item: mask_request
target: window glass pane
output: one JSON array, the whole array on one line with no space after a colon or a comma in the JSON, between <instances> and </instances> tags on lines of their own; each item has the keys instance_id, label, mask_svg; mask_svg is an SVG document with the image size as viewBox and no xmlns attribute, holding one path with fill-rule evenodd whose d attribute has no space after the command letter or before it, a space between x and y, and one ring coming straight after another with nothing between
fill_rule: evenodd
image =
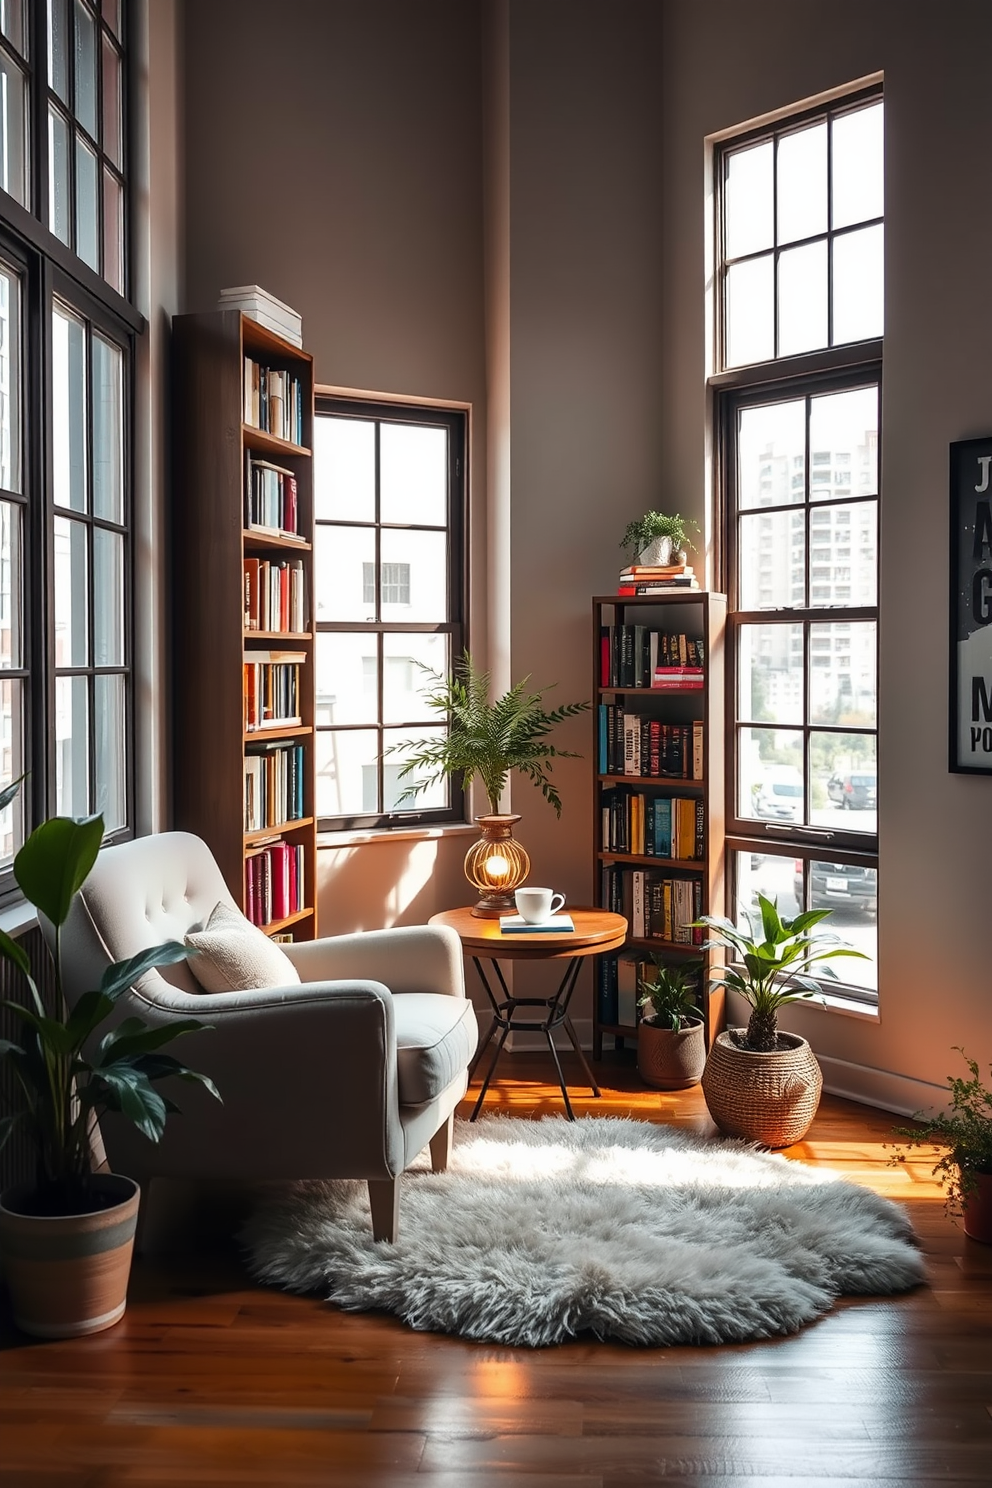
<instances>
[{"instance_id":1,"label":"window glass pane","mask_svg":"<svg viewBox=\"0 0 992 1488\"><path fill-rule=\"evenodd\" d=\"M313 468L315 511L316 519L366 521L375 521L375 423L369 420L355 420L318 416L314 421L314 447Z\"/></svg>"},{"instance_id":2,"label":"window glass pane","mask_svg":"<svg viewBox=\"0 0 992 1488\"><path fill-rule=\"evenodd\" d=\"M813 606L821 604L866 606L875 605L877 598L877 503L870 501L865 503L813 508L810 517L810 602Z\"/></svg>"},{"instance_id":3,"label":"window glass pane","mask_svg":"<svg viewBox=\"0 0 992 1488\"><path fill-rule=\"evenodd\" d=\"M823 121L816 125L782 137L778 143L777 174L777 235L780 245L827 232L827 124Z\"/></svg>"},{"instance_id":4,"label":"window glass pane","mask_svg":"<svg viewBox=\"0 0 992 1488\"><path fill-rule=\"evenodd\" d=\"M828 337L827 243L822 241L782 252L779 261L779 356L787 356L827 346Z\"/></svg>"},{"instance_id":5,"label":"window glass pane","mask_svg":"<svg viewBox=\"0 0 992 1488\"><path fill-rule=\"evenodd\" d=\"M875 734L839 733L814 730L810 736L810 764L813 819L815 823L843 831L863 832L872 835L877 834L877 744Z\"/></svg>"},{"instance_id":6,"label":"window glass pane","mask_svg":"<svg viewBox=\"0 0 992 1488\"><path fill-rule=\"evenodd\" d=\"M874 622L813 623L810 628L810 721L817 723L843 724L873 727L876 722L876 627Z\"/></svg>"},{"instance_id":7,"label":"window glass pane","mask_svg":"<svg viewBox=\"0 0 992 1488\"><path fill-rule=\"evenodd\" d=\"M88 679L84 677L57 677L55 688L56 778L56 814L78 817L89 814L89 742Z\"/></svg>"},{"instance_id":8,"label":"window glass pane","mask_svg":"<svg viewBox=\"0 0 992 1488\"><path fill-rule=\"evenodd\" d=\"M80 258L92 268L99 271L98 164L94 152L77 136L76 145L76 214L77 252Z\"/></svg>"},{"instance_id":9,"label":"window glass pane","mask_svg":"<svg viewBox=\"0 0 992 1488\"><path fill-rule=\"evenodd\" d=\"M750 260L731 266L726 273L726 360L727 366L740 366L772 358L774 354L774 321L773 308L774 280L772 255Z\"/></svg>"},{"instance_id":10,"label":"window glass pane","mask_svg":"<svg viewBox=\"0 0 992 1488\"><path fill-rule=\"evenodd\" d=\"M804 694L804 673L801 625L780 625L742 625L739 632L738 673L738 715L741 719L782 724L801 724L803 720Z\"/></svg>"},{"instance_id":11,"label":"window glass pane","mask_svg":"<svg viewBox=\"0 0 992 1488\"><path fill-rule=\"evenodd\" d=\"M22 57L28 57L28 38L26 22L26 0L0 0L0 31Z\"/></svg>"},{"instance_id":12,"label":"window glass pane","mask_svg":"<svg viewBox=\"0 0 992 1488\"><path fill-rule=\"evenodd\" d=\"M790 919L800 912L802 885L801 862L797 868L795 858L769 854L744 853L734 853L737 900L733 917L736 923L746 934L750 934L747 917L750 915L754 931L759 930L761 923L758 899L759 893L777 903L780 915Z\"/></svg>"},{"instance_id":13,"label":"window glass pane","mask_svg":"<svg viewBox=\"0 0 992 1488\"><path fill-rule=\"evenodd\" d=\"M75 110L76 118L93 138L97 138L97 56L95 19L81 0L75 0Z\"/></svg>"},{"instance_id":14,"label":"window glass pane","mask_svg":"<svg viewBox=\"0 0 992 1488\"><path fill-rule=\"evenodd\" d=\"M0 186L24 206L28 206L27 175L27 158L26 86L21 70L0 50Z\"/></svg>"},{"instance_id":15,"label":"window glass pane","mask_svg":"<svg viewBox=\"0 0 992 1488\"><path fill-rule=\"evenodd\" d=\"M449 670L449 637L445 634L398 634L383 635L383 718L385 723L400 724L437 720L437 714L426 706L423 697L437 686L436 680L423 671L424 666L446 678Z\"/></svg>"},{"instance_id":16,"label":"window glass pane","mask_svg":"<svg viewBox=\"0 0 992 1488\"><path fill-rule=\"evenodd\" d=\"M93 535L93 554L94 576L93 593L94 625L94 665L99 666L124 665L124 541L121 535L94 526Z\"/></svg>"},{"instance_id":17,"label":"window glass pane","mask_svg":"<svg viewBox=\"0 0 992 1488\"><path fill-rule=\"evenodd\" d=\"M67 0L48 0L48 74L50 86L64 102L68 103L69 53Z\"/></svg>"},{"instance_id":18,"label":"window glass pane","mask_svg":"<svg viewBox=\"0 0 992 1488\"><path fill-rule=\"evenodd\" d=\"M104 210L104 277L111 287L123 294L124 290L123 260L124 256L123 195L122 186L105 166L103 176Z\"/></svg>"},{"instance_id":19,"label":"window glass pane","mask_svg":"<svg viewBox=\"0 0 992 1488\"><path fill-rule=\"evenodd\" d=\"M118 347L94 334L92 341L93 369L93 507L95 516L117 523L123 523L123 454L122 399L123 355Z\"/></svg>"},{"instance_id":20,"label":"window glass pane","mask_svg":"<svg viewBox=\"0 0 992 1488\"><path fill-rule=\"evenodd\" d=\"M0 489L21 492L21 432L20 281L16 275L0 267Z\"/></svg>"},{"instance_id":21,"label":"window glass pane","mask_svg":"<svg viewBox=\"0 0 992 1488\"><path fill-rule=\"evenodd\" d=\"M316 734L315 755L316 783L316 804L318 816L356 815L379 812L377 780L378 733L373 729L367 730L321 730Z\"/></svg>"},{"instance_id":22,"label":"window glass pane","mask_svg":"<svg viewBox=\"0 0 992 1488\"><path fill-rule=\"evenodd\" d=\"M87 526L82 522L56 517L54 521L55 617L55 661L57 667L85 666L88 662L87 596L88 592L87 553Z\"/></svg>"},{"instance_id":23,"label":"window glass pane","mask_svg":"<svg viewBox=\"0 0 992 1488\"><path fill-rule=\"evenodd\" d=\"M119 53L105 34L102 43L103 132L102 145L105 152L118 168L122 165L121 132L121 67Z\"/></svg>"},{"instance_id":24,"label":"window glass pane","mask_svg":"<svg viewBox=\"0 0 992 1488\"><path fill-rule=\"evenodd\" d=\"M731 154L726 159L725 200L725 255L730 259L773 247L773 145L769 141Z\"/></svg>"},{"instance_id":25,"label":"window glass pane","mask_svg":"<svg viewBox=\"0 0 992 1488\"><path fill-rule=\"evenodd\" d=\"M24 683L18 679L0 680L0 729L2 733L2 747L0 751L0 781L5 786L23 774L25 769L24 742ZM0 867L9 867L16 852L24 841L24 786L12 802L0 814Z\"/></svg>"},{"instance_id":26,"label":"window glass pane","mask_svg":"<svg viewBox=\"0 0 992 1488\"><path fill-rule=\"evenodd\" d=\"M738 760L739 764L738 811L740 816L780 822L801 823L805 821L803 790L803 736L799 730L742 727L738 731Z\"/></svg>"},{"instance_id":27,"label":"window glass pane","mask_svg":"<svg viewBox=\"0 0 992 1488\"><path fill-rule=\"evenodd\" d=\"M876 494L878 487L878 390L876 385L840 393L815 397L810 400L810 439L813 486L810 498L816 500L831 496Z\"/></svg>"},{"instance_id":28,"label":"window glass pane","mask_svg":"<svg viewBox=\"0 0 992 1488\"><path fill-rule=\"evenodd\" d=\"M104 19L119 39L121 35L121 7L120 0L103 0L102 11Z\"/></svg>"},{"instance_id":29,"label":"window glass pane","mask_svg":"<svg viewBox=\"0 0 992 1488\"><path fill-rule=\"evenodd\" d=\"M375 621L374 602L367 598L366 565L375 565L375 535L373 529L318 525L316 529L314 575L317 620Z\"/></svg>"},{"instance_id":30,"label":"window glass pane","mask_svg":"<svg viewBox=\"0 0 992 1488\"><path fill-rule=\"evenodd\" d=\"M746 610L802 606L805 602L805 521L803 513L786 511L743 517L739 521L739 551L738 560L739 608Z\"/></svg>"},{"instance_id":31,"label":"window glass pane","mask_svg":"<svg viewBox=\"0 0 992 1488\"><path fill-rule=\"evenodd\" d=\"M400 772L410 753L424 742L443 737L443 732L435 726L428 728L401 728L384 730L384 811L418 811L444 809L449 803L449 780L445 777L428 786L414 796L410 794L411 786L421 777L416 771L400 780ZM411 748L399 748L394 755L387 752L397 744L407 744Z\"/></svg>"},{"instance_id":32,"label":"window glass pane","mask_svg":"<svg viewBox=\"0 0 992 1488\"><path fill-rule=\"evenodd\" d=\"M23 624L23 570L21 509L9 502L0 502L0 668L18 668L24 665L22 646Z\"/></svg>"},{"instance_id":33,"label":"window glass pane","mask_svg":"<svg viewBox=\"0 0 992 1488\"><path fill-rule=\"evenodd\" d=\"M839 981L855 987L877 990L877 869L869 866L812 860L807 869L808 909L829 909L832 917L820 925L827 932L837 935L842 941L868 958L864 960L842 957L831 962ZM797 868L796 881L798 893L802 880Z\"/></svg>"},{"instance_id":34,"label":"window glass pane","mask_svg":"<svg viewBox=\"0 0 992 1488\"><path fill-rule=\"evenodd\" d=\"M738 421L738 505L740 509L804 502L805 496L805 400L769 404L741 410Z\"/></svg>"},{"instance_id":35,"label":"window glass pane","mask_svg":"<svg viewBox=\"0 0 992 1488\"><path fill-rule=\"evenodd\" d=\"M445 533L383 529L381 533L382 589L382 619L424 622L441 622L448 619L447 572L447 537Z\"/></svg>"},{"instance_id":36,"label":"window glass pane","mask_svg":"<svg viewBox=\"0 0 992 1488\"><path fill-rule=\"evenodd\" d=\"M85 329L83 323L57 304L53 311L53 461L54 497L56 505L79 511L87 510L86 463L86 402Z\"/></svg>"},{"instance_id":37,"label":"window glass pane","mask_svg":"<svg viewBox=\"0 0 992 1488\"><path fill-rule=\"evenodd\" d=\"M883 226L877 226L842 235L833 241L833 344L840 344L883 335Z\"/></svg>"},{"instance_id":38,"label":"window glass pane","mask_svg":"<svg viewBox=\"0 0 992 1488\"><path fill-rule=\"evenodd\" d=\"M126 738L125 715L125 679L122 674L98 675L95 679L95 761L96 793L95 810L104 816L105 830L109 832L126 824Z\"/></svg>"},{"instance_id":39,"label":"window glass pane","mask_svg":"<svg viewBox=\"0 0 992 1488\"><path fill-rule=\"evenodd\" d=\"M447 519L447 430L442 428L385 424L380 425L380 521L443 526Z\"/></svg>"},{"instance_id":40,"label":"window glass pane","mask_svg":"<svg viewBox=\"0 0 992 1488\"><path fill-rule=\"evenodd\" d=\"M832 225L835 229L882 216L884 207L883 106L879 103L835 119L833 123L832 154Z\"/></svg>"},{"instance_id":41,"label":"window glass pane","mask_svg":"<svg viewBox=\"0 0 992 1488\"><path fill-rule=\"evenodd\" d=\"M376 723L378 716L378 679L377 638L375 633L349 634L321 632L316 638L316 722L319 727L344 724Z\"/></svg>"},{"instance_id":42,"label":"window glass pane","mask_svg":"<svg viewBox=\"0 0 992 1488\"><path fill-rule=\"evenodd\" d=\"M60 113L51 107L49 113L49 207L48 224L53 233L64 243L68 245L70 240L69 154L70 147L68 126Z\"/></svg>"}]
</instances>

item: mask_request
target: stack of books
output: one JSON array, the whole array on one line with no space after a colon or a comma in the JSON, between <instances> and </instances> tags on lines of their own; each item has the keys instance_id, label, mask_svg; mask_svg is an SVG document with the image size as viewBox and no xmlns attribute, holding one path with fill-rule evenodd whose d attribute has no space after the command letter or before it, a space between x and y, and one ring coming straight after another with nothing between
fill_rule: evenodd
<instances>
[{"instance_id":1,"label":"stack of books","mask_svg":"<svg viewBox=\"0 0 992 1488\"><path fill-rule=\"evenodd\" d=\"M696 590L700 587L691 566L683 565L649 566L641 565L629 565L620 571L618 595L632 597L686 590Z\"/></svg>"},{"instance_id":2,"label":"stack of books","mask_svg":"<svg viewBox=\"0 0 992 1488\"><path fill-rule=\"evenodd\" d=\"M302 322L300 314L258 285L245 285L222 289L218 303L218 309L239 309L250 318L294 345L302 347Z\"/></svg>"}]
</instances>

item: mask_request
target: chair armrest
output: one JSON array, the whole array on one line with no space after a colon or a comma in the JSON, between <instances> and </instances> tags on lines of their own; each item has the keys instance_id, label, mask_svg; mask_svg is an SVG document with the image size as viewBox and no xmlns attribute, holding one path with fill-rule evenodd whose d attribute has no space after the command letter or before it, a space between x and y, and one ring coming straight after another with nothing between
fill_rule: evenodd
<instances>
[{"instance_id":1,"label":"chair armrest","mask_svg":"<svg viewBox=\"0 0 992 1488\"><path fill-rule=\"evenodd\" d=\"M410 926L286 944L283 948L296 967L303 981L341 978L356 979L371 978L386 985L394 994L412 991L438 993L465 998L463 952L458 934L447 926Z\"/></svg>"}]
</instances>

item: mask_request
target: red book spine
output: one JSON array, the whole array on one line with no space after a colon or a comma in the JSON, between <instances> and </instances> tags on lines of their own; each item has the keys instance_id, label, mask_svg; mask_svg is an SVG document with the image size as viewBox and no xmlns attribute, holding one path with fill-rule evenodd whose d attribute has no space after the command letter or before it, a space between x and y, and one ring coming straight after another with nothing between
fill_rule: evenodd
<instances>
[{"instance_id":1,"label":"red book spine","mask_svg":"<svg viewBox=\"0 0 992 1488\"><path fill-rule=\"evenodd\" d=\"M297 852L294 846L287 854L288 872L288 900L290 907L290 913L297 913L301 907L299 902L297 880Z\"/></svg>"},{"instance_id":2,"label":"red book spine","mask_svg":"<svg viewBox=\"0 0 992 1488\"><path fill-rule=\"evenodd\" d=\"M271 848L272 920L283 920L290 914L288 856L290 849L288 843L278 843Z\"/></svg>"}]
</instances>

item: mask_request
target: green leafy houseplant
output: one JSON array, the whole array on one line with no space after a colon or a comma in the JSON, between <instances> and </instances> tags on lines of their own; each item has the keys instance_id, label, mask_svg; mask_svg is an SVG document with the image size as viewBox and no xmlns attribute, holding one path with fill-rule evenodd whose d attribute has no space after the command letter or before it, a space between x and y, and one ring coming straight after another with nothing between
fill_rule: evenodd
<instances>
[{"instance_id":1,"label":"green leafy houseplant","mask_svg":"<svg viewBox=\"0 0 992 1488\"><path fill-rule=\"evenodd\" d=\"M745 934L727 918L704 915L695 923L713 932L714 938L705 942L702 949L723 948L730 950L734 961L711 979L711 985L722 985L740 994L753 1009L743 1037L731 1035L738 1047L755 1052L773 1052L778 1046L777 1009L791 1002L816 996L821 991L817 982L808 973L817 964L820 977L837 977L832 967L821 964L841 956L867 958L832 934L816 933L815 927L833 912L829 910L808 910L792 919L781 919L776 902L759 893L760 936L750 913L745 915L751 934Z\"/></svg>"},{"instance_id":2,"label":"green leafy houseplant","mask_svg":"<svg viewBox=\"0 0 992 1488\"><path fill-rule=\"evenodd\" d=\"M120 996L151 968L176 963L189 953L180 942L168 942L108 967L98 988L84 994L69 1012L62 993L61 932L74 899L95 862L105 829L100 815L82 819L54 817L34 830L14 859L14 877L27 899L53 926L53 959L58 1013L46 1010L23 947L0 930L0 955L20 969L30 995L27 1005L8 999L4 1004L23 1026L23 1041L0 1040L0 1056L12 1071L20 1097L19 1108L0 1120L0 1147L18 1125L24 1127L36 1157L36 1182L30 1212L41 1215L77 1214L100 1206L93 1187L91 1136L103 1112L120 1112L152 1141L160 1140L168 1114L179 1108L154 1086L166 1077L199 1083L220 1099L214 1084L162 1050L173 1038L206 1026L192 1018L157 1028L136 1017L126 1018L93 1043ZM0 810L11 800L18 783L0 794Z\"/></svg>"},{"instance_id":3,"label":"green leafy houseplant","mask_svg":"<svg viewBox=\"0 0 992 1488\"><path fill-rule=\"evenodd\" d=\"M401 741L385 752L402 752L406 758L398 776L402 779L423 771L423 775L409 785L406 794L412 797L438 780L461 773L465 787L478 775L495 815L509 775L515 771L530 779L560 816L562 802L549 774L553 758L581 757L548 742L547 736L557 724L590 708L588 702L567 704L548 710L542 705L546 689L527 691L527 676L490 702L491 673L477 669L469 653L465 652L449 677L422 666L431 683L423 701L448 724L446 734L429 740Z\"/></svg>"},{"instance_id":4,"label":"green leafy houseplant","mask_svg":"<svg viewBox=\"0 0 992 1488\"><path fill-rule=\"evenodd\" d=\"M698 1021L702 1015L696 1001L700 970L698 965L667 966L655 957L657 967L650 978L640 978L638 982L639 997L638 1005L644 1012L643 1017L658 1027L680 1032L690 1021Z\"/></svg>"},{"instance_id":5,"label":"green leafy houseplant","mask_svg":"<svg viewBox=\"0 0 992 1488\"><path fill-rule=\"evenodd\" d=\"M992 1090L983 1085L978 1062L968 1058L962 1046L952 1046L961 1053L970 1073L970 1078L947 1076L951 1112L929 1116L919 1113L915 1119L923 1124L917 1126L895 1128L896 1133L913 1146L929 1146L935 1151L943 1149L931 1171L943 1187L949 1211L957 1214L979 1190L981 1174L992 1178ZM893 1161L906 1162L906 1154L900 1152Z\"/></svg>"},{"instance_id":6,"label":"green leafy houseplant","mask_svg":"<svg viewBox=\"0 0 992 1488\"><path fill-rule=\"evenodd\" d=\"M629 522L619 546L638 554L657 538L667 537L671 539L673 553L694 546L687 535L690 529L696 532L700 530L697 523L678 514L670 516L651 510L635 521Z\"/></svg>"}]
</instances>

